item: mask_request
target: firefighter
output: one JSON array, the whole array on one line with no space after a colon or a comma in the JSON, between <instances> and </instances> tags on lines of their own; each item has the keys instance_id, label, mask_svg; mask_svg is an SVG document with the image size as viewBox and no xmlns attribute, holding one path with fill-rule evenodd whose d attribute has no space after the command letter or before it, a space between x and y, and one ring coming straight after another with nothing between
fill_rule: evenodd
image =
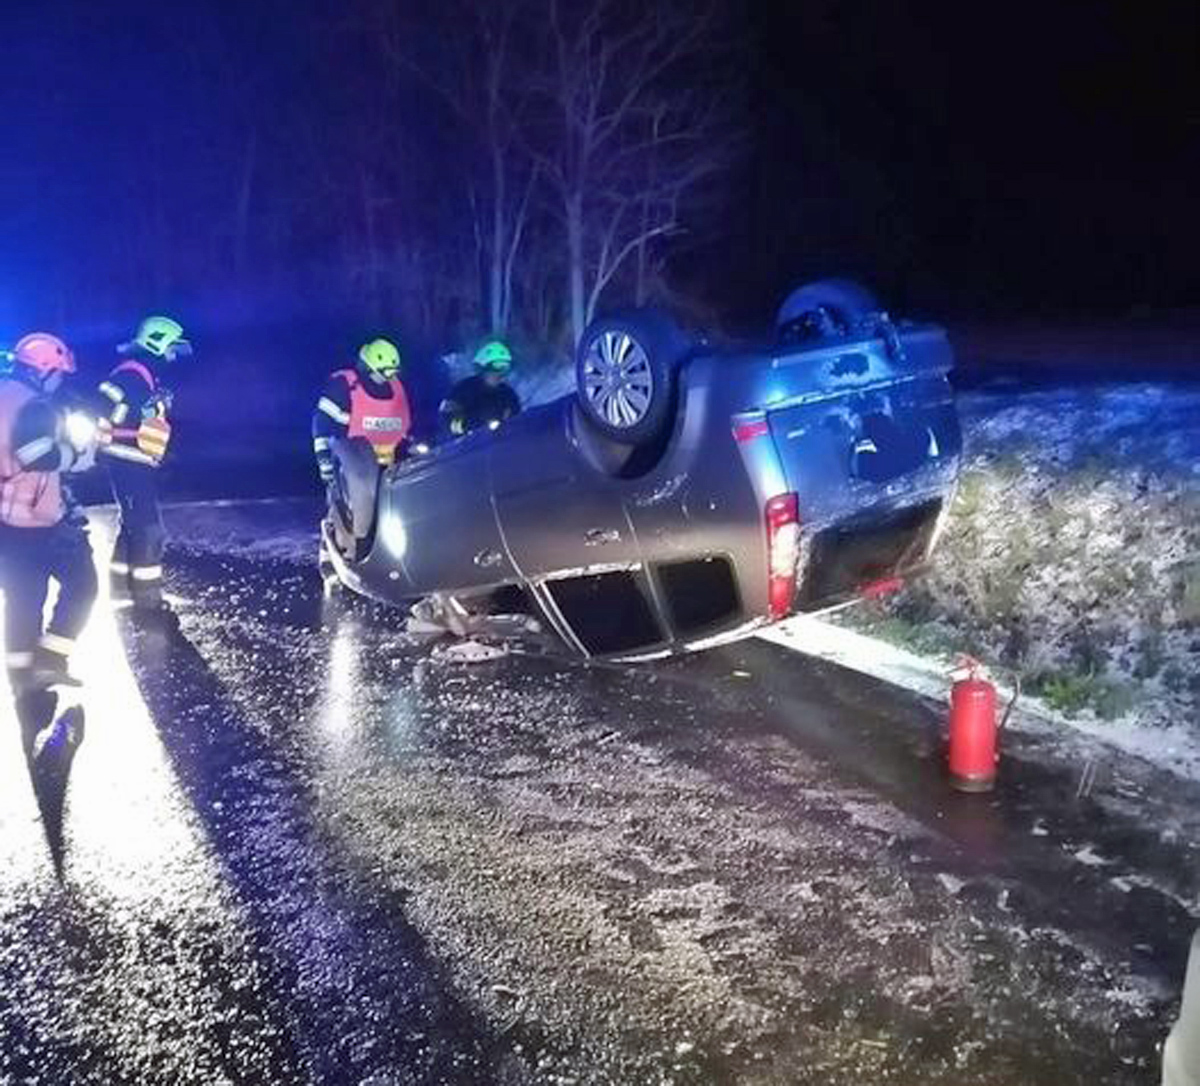
<instances>
[{"instance_id":1,"label":"firefighter","mask_svg":"<svg viewBox=\"0 0 1200 1086\"><path fill-rule=\"evenodd\" d=\"M19 695L61 684L76 685L68 670L69 657L88 618L97 593L97 578L84 517L73 509L61 478L62 473L84 471L94 463L95 432L76 433L50 397L76 368L72 352L59 338L45 333L32 333L22 338L13 349L11 369L0 378L0 577L5 597L6 666L15 692ZM50 621L43 632L43 613L51 578L60 588Z\"/></svg>"},{"instance_id":2,"label":"firefighter","mask_svg":"<svg viewBox=\"0 0 1200 1086\"><path fill-rule=\"evenodd\" d=\"M475 374L456 383L439 408L444 427L452 436L460 436L473 430L486 427L494 429L521 410L520 399L505 379L513 366L511 350L501 341L492 339L479 348L474 357Z\"/></svg>"},{"instance_id":3,"label":"firefighter","mask_svg":"<svg viewBox=\"0 0 1200 1086\"><path fill-rule=\"evenodd\" d=\"M193 353L180 325L170 317L150 316L141 323L133 340L118 347L120 361L100 385L100 453L105 457L120 518L119 532L110 563L110 591L115 602L131 602L138 617L169 620L173 617L162 596L164 530L158 496L158 469L167 451L171 430L167 415L173 398L161 382L161 370L169 363Z\"/></svg>"},{"instance_id":4,"label":"firefighter","mask_svg":"<svg viewBox=\"0 0 1200 1086\"><path fill-rule=\"evenodd\" d=\"M335 455L373 462L377 469L387 468L395 462L410 434L412 418L407 392L400 378L401 358L397 347L387 339L377 338L360 347L356 367L339 369L328 379L312 418L313 445L321 480L326 485L331 507L336 500ZM320 560L321 571L327 589L334 587L338 579L322 549Z\"/></svg>"}]
</instances>

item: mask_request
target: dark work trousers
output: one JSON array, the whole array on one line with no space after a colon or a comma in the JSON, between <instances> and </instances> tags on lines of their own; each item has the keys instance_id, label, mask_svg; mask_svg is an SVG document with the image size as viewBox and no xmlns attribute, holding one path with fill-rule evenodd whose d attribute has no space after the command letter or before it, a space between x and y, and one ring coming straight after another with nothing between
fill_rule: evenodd
<instances>
[{"instance_id":1,"label":"dark work trousers","mask_svg":"<svg viewBox=\"0 0 1200 1086\"><path fill-rule=\"evenodd\" d=\"M108 465L114 498L119 508L119 530L110 565L110 591L114 600L131 599L136 607L156 608L162 605L162 564L165 534L159 502L156 468L114 460Z\"/></svg>"},{"instance_id":2,"label":"dark work trousers","mask_svg":"<svg viewBox=\"0 0 1200 1086\"><path fill-rule=\"evenodd\" d=\"M5 597L5 629L7 665L10 673L33 666L35 651L40 645L63 656L67 656L86 623L97 594L97 576L86 526L78 520L68 518L50 528L16 528L0 524L0 579ZM43 634L43 613L51 578L59 584L59 591L52 617Z\"/></svg>"}]
</instances>

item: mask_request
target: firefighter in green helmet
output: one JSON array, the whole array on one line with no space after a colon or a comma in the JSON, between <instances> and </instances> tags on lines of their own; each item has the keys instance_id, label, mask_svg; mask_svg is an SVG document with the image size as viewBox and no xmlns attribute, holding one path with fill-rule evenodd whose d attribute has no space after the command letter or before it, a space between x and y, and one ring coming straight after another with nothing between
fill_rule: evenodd
<instances>
[{"instance_id":1,"label":"firefighter in green helmet","mask_svg":"<svg viewBox=\"0 0 1200 1086\"><path fill-rule=\"evenodd\" d=\"M496 429L505 421L521 411L520 399L507 381L513 362L513 356L507 345L499 340L490 340L480 347L474 357L475 373L454 385L439 408L443 428L455 437L483 428Z\"/></svg>"}]
</instances>

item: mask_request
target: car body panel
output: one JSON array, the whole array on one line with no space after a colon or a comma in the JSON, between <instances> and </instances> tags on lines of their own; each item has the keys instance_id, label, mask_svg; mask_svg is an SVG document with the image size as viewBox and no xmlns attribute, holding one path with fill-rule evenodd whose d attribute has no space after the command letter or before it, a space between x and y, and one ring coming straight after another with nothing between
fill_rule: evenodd
<instances>
[{"instance_id":1,"label":"car body panel","mask_svg":"<svg viewBox=\"0 0 1200 1086\"><path fill-rule=\"evenodd\" d=\"M572 565L605 565L640 562L641 556L633 529L625 513L622 486L590 465L573 447L570 402L561 400L524 418L517 416L513 433L504 436L520 445L521 456L508 455L509 444L496 443L493 453L493 481L495 506L503 534L515 566L525 578L536 578L563 568L563 555L578 556Z\"/></svg>"},{"instance_id":2,"label":"car body panel","mask_svg":"<svg viewBox=\"0 0 1200 1086\"><path fill-rule=\"evenodd\" d=\"M478 433L446 447L440 456L406 465L402 486L388 485L389 518L403 525L404 544L400 560L407 592L416 595L426 594L429 585L453 583L464 590L512 581L517 575L497 523L492 494L490 463L494 451L486 433Z\"/></svg>"}]
</instances>

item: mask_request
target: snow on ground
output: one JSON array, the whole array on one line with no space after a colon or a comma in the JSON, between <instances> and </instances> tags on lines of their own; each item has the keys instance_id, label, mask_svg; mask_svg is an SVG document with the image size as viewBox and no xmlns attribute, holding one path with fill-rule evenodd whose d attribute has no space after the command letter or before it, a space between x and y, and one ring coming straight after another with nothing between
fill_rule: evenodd
<instances>
[{"instance_id":1,"label":"snow on ground","mask_svg":"<svg viewBox=\"0 0 1200 1086\"><path fill-rule=\"evenodd\" d=\"M966 435L963 477L931 573L890 600L844 611L831 620L937 660L944 669L959 652L970 652L1005 674L1020 674L1029 700L1049 719L1064 720L1181 772L1195 774L1200 729L1200 390L1140 384L1021 392L973 393L960 399Z\"/></svg>"}]
</instances>

